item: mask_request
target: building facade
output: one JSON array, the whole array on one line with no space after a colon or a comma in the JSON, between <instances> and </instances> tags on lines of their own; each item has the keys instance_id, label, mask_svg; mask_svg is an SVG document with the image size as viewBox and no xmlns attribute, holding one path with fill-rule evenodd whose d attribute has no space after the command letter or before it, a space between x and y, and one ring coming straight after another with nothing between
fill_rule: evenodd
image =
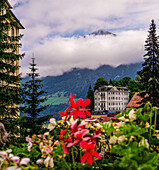
<instances>
[{"instance_id":1,"label":"building facade","mask_svg":"<svg viewBox=\"0 0 159 170\"><path fill-rule=\"evenodd\" d=\"M19 90L15 90L19 88L20 83L19 81L15 81L15 83L11 83L14 81L6 81L9 80L2 77L7 77L8 75L16 77L19 77L19 61L18 57L14 58L11 57L16 57L12 54L15 54L16 56L20 56L19 51L20 43L19 45L19 40L20 32L19 34L20 29L24 29L23 25L20 22L16 17L12 11L12 7L8 1L9 0L1 0L0 5L0 13L1 19L0 23L2 27L1 28L1 35L6 35L3 37L6 37L6 42L5 39L4 38L2 42L1 40L2 45L4 40L4 43L7 42L5 46L4 44L3 46L2 52L0 58L1 65L0 72L1 73L0 80L1 93L6 93L3 91L7 91L6 96L3 96L0 98L1 102L0 100L1 113L5 113L8 112L8 114L13 107L14 109L19 107L19 104L12 102L9 103L9 97L6 97L8 94L10 90L14 88L14 96L12 101L14 100L16 101L15 97L19 96ZM10 69L13 65L12 69L7 70L7 66L9 68L10 66ZM10 57L11 58L7 57L10 55L7 54L11 54ZM18 110L18 114L20 113ZM15 94L18 93L18 95ZM5 65L7 64L8 66ZM3 103L8 103L6 104Z\"/></svg>"},{"instance_id":2,"label":"building facade","mask_svg":"<svg viewBox=\"0 0 159 170\"><path fill-rule=\"evenodd\" d=\"M124 87L107 86L103 86L99 88L95 91L94 96L94 111L116 111L118 112L122 110L125 110L127 105L129 101L129 92L128 88Z\"/></svg>"},{"instance_id":3,"label":"building facade","mask_svg":"<svg viewBox=\"0 0 159 170\"><path fill-rule=\"evenodd\" d=\"M0 11L0 15L5 15L7 12L8 10L10 15L10 20L7 19L8 24L9 23L12 22L16 22L16 25L11 27L7 32L8 36L12 37L16 37L20 35L19 31L20 29L24 29L23 25L20 22L17 18L12 11L12 7L8 1L9 0L4 0L5 4L5 9L4 7L2 11ZM16 60L14 63L14 65L18 66L18 68L14 74L14 76L20 75L19 74L19 60ZM19 55L19 47L17 48L16 49L14 53L17 55ZM15 44L19 44L19 41L18 41L16 42L15 43ZM9 60L5 61L5 62L9 63L10 61ZM10 49L8 49L7 52L10 52ZM0 82L0 83L4 84L3 83L5 84L5 82Z\"/></svg>"}]
</instances>

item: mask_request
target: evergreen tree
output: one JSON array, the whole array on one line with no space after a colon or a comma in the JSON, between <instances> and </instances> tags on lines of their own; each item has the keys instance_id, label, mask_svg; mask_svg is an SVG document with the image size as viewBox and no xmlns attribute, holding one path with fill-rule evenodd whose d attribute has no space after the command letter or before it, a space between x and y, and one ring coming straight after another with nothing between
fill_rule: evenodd
<instances>
[{"instance_id":1,"label":"evergreen tree","mask_svg":"<svg viewBox=\"0 0 159 170\"><path fill-rule=\"evenodd\" d=\"M99 78L98 78L94 86L94 91L100 87L105 85L106 87L108 85L108 81L106 80L102 77L101 77Z\"/></svg>"},{"instance_id":2,"label":"evergreen tree","mask_svg":"<svg viewBox=\"0 0 159 170\"><path fill-rule=\"evenodd\" d=\"M94 93L92 88L90 84L87 94L87 98L89 98L91 102L88 106L89 109L91 109L91 111L94 111Z\"/></svg>"},{"instance_id":3,"label":"evergreen tree","mask_svg":"<svg viewBox=\"0 0 159 170\"><path fill-rule=\"evenodd\" d=\"M12 35L8 35L8 32L13 32L15 28L17 28L19 23L18 20L14 21L11 19L12 15L11 11L10 10L6 8L7 3L6 0L1 0L0 3L0 120L4 125L7 131L7 132L11 132L11 134L15 133L16 134L18 133L19 107L20 103L19 90L20 75L18 74L19 66L18 61L23 58L24 54L20 55L17 51L20 46L19 41L22 37L22 35L18 36Z\"/></svg>"},{"instance_id":4,"label":"evergreen tree","mask_svg":"<svg viewBox=\"0 0 159 170\"><path fill-rule=\"evenodd\" d=\"M140 103L145 104L149 100L153 107L154 106L159 106L159 46L158 37L156 33L156 25L154 22L154 20L152 20L149 30L149 34L145 42L145 49L146 53L144 56L144 63L141 65L143 66L141 71L138 72L139 76L141 77L140 81L141 87L142 92L140 94L143 99ZM144 95L149 94L146 96Z\"/></svg>"},{"instance_id":5,"label":"evergreen tree","mask_svg":"<svg viewBox=\"0 0 159 170\"><path fill-rule=\"evenodd\" d=\"M48 107L48 105L42 106L41 104L47 100L47 97L42 97L46 92L42 90L43 86L41 83L43 81L36 78L39 76L39 73L35 72L39 69L35 68L36 65L34 61L35 59L36 58L32 58L32 63L30 63L31 68L30 66L31 73L26 74L30 77L30 80L26 82L25 83L23 86L23 96L24 106L22 109L22 110L25 114L24 121L26 123L21 126L25 128L32 130L30 132L30 134L38 133L41 129L41 125L51 117L51 115L40 117L40 113Z\"/></svg>"}]
</instances>

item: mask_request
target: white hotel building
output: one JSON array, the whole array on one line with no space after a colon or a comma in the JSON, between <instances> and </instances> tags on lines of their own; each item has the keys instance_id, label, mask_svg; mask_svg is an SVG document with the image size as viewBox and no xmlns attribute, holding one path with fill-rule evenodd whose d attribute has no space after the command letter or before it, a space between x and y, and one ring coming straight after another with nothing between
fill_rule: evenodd
<instances>
[{"instance_id":1,"label":"white hotel building","mask_svg":"<svg viewBox=\"0 0 159 170\"><path fill-rule=\"evenodd\" d=\"M127 105L129 101L129 92L128 88L124 87L106 86L102 86L102 87L95 91L94 96L94 111L118 111L125 110Z\"/></svg>"}]
</instances>

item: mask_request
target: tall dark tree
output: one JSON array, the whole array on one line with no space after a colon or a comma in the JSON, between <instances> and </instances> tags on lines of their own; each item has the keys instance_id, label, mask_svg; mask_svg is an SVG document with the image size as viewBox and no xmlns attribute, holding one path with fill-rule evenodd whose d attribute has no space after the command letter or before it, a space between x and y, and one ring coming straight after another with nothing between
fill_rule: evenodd
<instances>
[{"instance_id":1,"label":"tall dark tree","mask_svg":"<svg viewBox=\"0 0 159 170\"><path fill-rule=\"evenodd\" d=\"M42 90L43 86L41 82L43 81L38 79L39 73L37 73L37 69L38 70L35 66L36 66L35 61L34 63L35 58L32 58L32 63L30 63L31 68L30 66L31 73L26 74L30 77L30 80L26 82L25 83L23 86L23 92L24 104L23 102L24 107L22 110L25 114L24 121L26 123L21 126L29 129L31 129L30 134L37 133L41 129L41 125L50 118L50 114L49 116L46 116L40 117L40 112L41 112L46 109L48 105L42 106L41 104L47 100L47 97L42 97L46 92ZM25 126L26 124L26 127Z\"/></svg>"},{"instance_id":2,"label":"tall dark tree","mask_svg":"<svg viewBox=\"0 0 159 170\"><path fill-rule=\"evenodd\" d=\"M156 33L156 25L154 22L154 20L152 20L149 29L149 33L147 38L145 42L145 49L146 53L144 56L144 60L145 60L142 66L143 66L141 70L138 73L141 78L140 80L141 88L142 92L140 94L142 98L143 96L142 104L146 103L148 100L154 106L159 106L159 46L158 37ZM146 95L147 94L149 95Z\"/></svg>"},{"instance_id":3,"label":"tall dark tree","mask_svg":"<svg viewBox=\"0 0 159 170\"><path fill-rule=\"evenodd\" d=\"M19 25L23 28L18 20L14 20L11 18L14 18L12 13L9 8L11 7L7 8L8 2L5 0L1 0L0 3L0 120L4 125L8 133L9 132L17 134L18 130L18 128L19 108L20 101L19 92L20 76L18 72L19 68L19 60L23 58L24 54L22 54L22 55L17 52L20 50L18 50L21 45L19 41L22 37L22 35L19 36L14 34L16 28L19 29ZM10 31L13 34L9 34Z\"/></svg>"},{"instance_id":4,"label":"tall dark tree","mask_svg":"<svg viewBox=\"0 0 159 170\"><path fill-rule=\"evenodd\" d=\"M106 87L108 85L108 81L106 80L102 77L100 77L100 79L99 77L95 83L94 87L94 91L100 87L105 85Z\"/></svg>"},{"instance_id":5,"label":"tall dark tree","mask_svg":"<svg viewBox=\"0 0 159 170\"><path fill-rule=\"evenodd\" d=\"M90 107L91 111L94 111L94 92L90 84L87 94L87 98L89 98L91 102L88 106L89 109Z\"/></svg>"}]
</instances>

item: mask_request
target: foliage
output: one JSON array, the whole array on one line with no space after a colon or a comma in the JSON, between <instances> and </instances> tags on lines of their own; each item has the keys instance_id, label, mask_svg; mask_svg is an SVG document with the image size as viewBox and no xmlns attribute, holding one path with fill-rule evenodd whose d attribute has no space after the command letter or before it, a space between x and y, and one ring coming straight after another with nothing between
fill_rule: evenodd
<instances>
[{"instance_id":1,"label":"foliage","mask_svg":"<svg viewBox=\"0 0 159 170\"><path fill-rule=\"evenodd\" d=\"M143 66L141 70L140 72L139 70L139 74L141 78L140 81L141 87L142 93L141 91L140 96L144 99L142 99L141 103L144 104L148 101L154 106L159 106L159 46L158 37L156 33L156 25L152 19L149 30L149 34L145 42L145 49L146 53L144 56L144 63L141 65Z\"/></svg>"},{"instance_id":2,"label":"foliage","mask_svg":"<svg viewBox=\"0 0 159 170\"><path fill-rule=\"evenodd\" d=\"M39 105L47 100L47 98L45 97L39 98L46 92L42 90L43 85L41 84L41 80L40 80L36 78L40 75L36 72L37 70L37 68L35 68L36 64L34 63L34 59L36 58L32 58L32 63L30 63L31 68L31 73L28 73L28 76L31 77L31 80L27 81L23 86L22 91L23 106L21 107L21 111L27 115L25 117L21 119L22 123L21 124L21 128L25 128L23 129L25 130L29 129L30 130L29 134L33 134L36 133L36 135L41 128L43 123L48 120L51 116L47 115L48 116L39 117L41 112L46 109L48 105L43 106Z\"/></svg>"},{"instance_id":3,"label":"foliage","mask_svg":"<svg viewBox=\"0 0 159 170\"><path fill-rule=\"evenodd\" d=\"M95 169L145 169L149 170L150 169L154 170L159 168L159 130L156 130L156 119L158 112L157 108L153 107L148 103L142 108L135 111L131 108L127 111L123 111L115 117L120 122L114 122L112 121L104 123L91 123L86 119L86 114L90 116L89 110L87 107L90 102L89 98L83 101L81 98L74 102L75 94L69 98L70 106L64 111L60 112L60 117L64 118L56 123L56 120L52 118L48 126L48 131L41 135L33 135L31 139L28 135L26 138L27 144L21 144L21 147L11 146L5 151L0 151L1 170L13 166L17 168L26 169Z\"/></svg>"},{"instance_id":4,"label":"foliage","mask_svg":"<svg viewBox=\"0 0 159 170\"><path fill-rule=\"evenodd\" d=\"M90 86L87 93L87 98L90 99L91 102L90 103L88 106L92 112L93 110L94 112L94 92L91 86Z\"/></svg>"},{"instance_id":5,"label":"foliage","mask_svg":"<svg viewBox=\"0 0 159 170\"><path fill-rule=\"evenodd\" d=\"M106 87L108 85L108 81L106 80L102 77L98 78L94 85L94 91L98 89L100 87L105 85Z\"/></svg>"},{"instance_id":6,"label":"foliage","mask_svg":"<svg viewBox=\"0 0 159 170\"><path fill-rule=\"evenodd\" d=\"M12 15L9 9L5 10L5 5L6 1L2 0L0 2L0 55L0 122L2 122L5 126L7 131L11 133L12 137L14 133L15 134L18 134L18 129L19 107L20 101L19 92L19 88L20 76L18 72L19 68L18 61L23 58L24 54L18 54L18 48L22 45L18 43L20 39L21 41L22 35L18 36L13 35L13 31L14 29L18 27L18 22L11 19ZM11 31L12 33L11 35L8 35L8 31Z\"/></svg>"}]
</instances>

